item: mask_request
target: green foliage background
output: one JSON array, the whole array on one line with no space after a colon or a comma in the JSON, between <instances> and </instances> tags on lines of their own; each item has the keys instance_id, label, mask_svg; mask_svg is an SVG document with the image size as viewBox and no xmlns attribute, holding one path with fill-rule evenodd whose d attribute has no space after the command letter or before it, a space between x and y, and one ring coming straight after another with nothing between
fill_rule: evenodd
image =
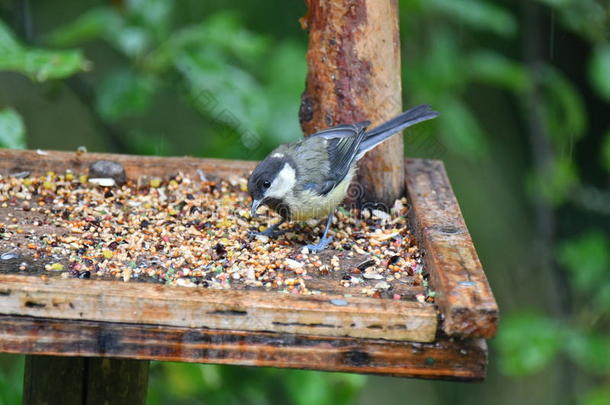
<instances>
[{"instance_id":1,"label":"green foliage background","mask_svg":"<svg viewBox=\"0 0 610 405\"><path fill-rule=\"evenodd\" d=\"M606 0L400 0L404 106L427 102L442 113L441 118L407 132L406 155L443 159L503 314L498 337L491 342L489 379L483 384L472 385L284 370L166 363L153 363L149 400L150 404L233 403L279 404L426 403L610 404L610 75L610 3ZM302 1L185 0L59 1L0 0L0 147L74 150L82 144L90 150L140 154L185 155L260 159L276 145L300 137L297 115L305 74L306 33L300 30L297 20L306 11ZM0 356L0 404L19 403L23 361L20 356Z\"/></svg>"}]
</instances>

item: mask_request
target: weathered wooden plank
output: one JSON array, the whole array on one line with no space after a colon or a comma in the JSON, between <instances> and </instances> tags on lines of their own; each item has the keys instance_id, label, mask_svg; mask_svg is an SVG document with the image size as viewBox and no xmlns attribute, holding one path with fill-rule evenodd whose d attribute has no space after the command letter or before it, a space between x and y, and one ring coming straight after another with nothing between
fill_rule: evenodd
<instances>
[{"instance_id":1,"label":"weathered wooden plank","mask_svg":"<svg viewBox=\"0 0 610 405\"><path fill-rule=\"evenodd\" d=\"M431 283L438 293L436 298L444 318L444 332L461 336L474 336L489 337L494 335L498 317L498 310L447 178L441 163L423 160L407 160L406 177L406 189L412 206L411 215L415 232L418 236L422 247L427 252L426 267L431 276ZM125 164L129 177L150 176L168 177L172 173L181 172L195 176L198 168L213 176L225 177L245 174L254 166L253 162L226 161L211 159L144 157L85 153L79 156L72 152L48 152L42 155L32 151L16 151L0 150L0 175L24 171L40 174L50 170L59 172L71 169L80 173L92 161L103 159L117 160ZM326 287L330 292L333 288L331 281Z\"/></svg>"},{"instance_id":2,"label":"weathered wooden plank","mask_svg":"<svg viewBox=\"0 0 610 405\"><path fill-rule=\"evenodd\" d=\"M258 291L236 290L218 290L176 287L143 283L132 283L70 279L43 279L36 277L0 274L0 314L42 317L67 320L86 320L110 322L134 322L144 324L176 326L198 328L202 327L248 331L270 331L292 333L430 342L434 340L437 328L437 314L434 305L416 302L337 296L309 296Z\"/></svg>"},{"instance_id":3,"label":"weathered wooden plank","mask_svg":"<svg viewBox=\"0 0 610 405\"><path fill-rule=\"evenodd\" d=\"M309 43L307 55L308 71L305 90L302 96L299 118L305 135L335 125L369 120L377 126L402 112L401 89L400 42L398 19L398 0L307 0L308 14L300 20L309 33ZM349 194L353 202L358 203L365 201L380 202L391 208L396 198L402 196L404 184L403 173L403 138L398 134L368 153L359 163L357 186Z\"/></svg>"},{"instance_id":4,"label":"weathered wooden plank","mask_svg":"<svg viewBox=\"0 0 610 405\"><path fill-rule=\"evenodd\" d=\"M67 404L98 405L98 404L137 405L145 403L148 386L149 361L125 359L101 358L64 357L37 355L27 355L26 360L24 378L24 405Z\"/></svg>"},{"instance_id":5,"label":"weathered wooden plank","mask_svg":"<svg viewBox=\"0 0 610 405\"><path fill-rule=\"evenodd\" d=\"M78 357L77 358L42 356L26 356L25 363L23 395L23 405L63 404L82 404L82 400L85 392L85 383L84 379L86 359Z\"/></svg>"},{"instance_id":6,"label":"weathered wooden plank","mask_svg":"<svg viewBox=\"0 0 610 405\"><path fill-rule=\"evenodd\" d=\"M485 378L487 358L487 347L483 340L456 340L440 335L435 343L404 342L340 337L310 336L276 333L182 328L176 327L108 322L72 321L28 317L0 316L0 352L39 354L62 356L102 356L137 359L277 367L363 373L432 379L444 379L468 381L479 381Z\"/></svg>"},{"instance_id":7,"label":"weathered wooden plank","mask_svg":"<svg viewBox=\"0 0 610 405\"><path fill-rule=\"evenodd\" d=\"M86 393L84 399L84 404L89 405L105 404L120 405L145 405L148 388L149 361L125 359L91 357L85 359L86 371L85 379L86 383Z\"/></svg>"},{"instance_id":8,"label":"weathered wooden plank","mask_svg":"<svg viewBox=\"0 0 610 405\"><path fill-rule=\"evenodd\" d=\"M206 159L187 157L171 157L139 156L116 154L94 153L82 153L58 151L50 151L14 150L0 149L0 174L5 175L22 172L29 172L33 174L43 174L49 171L61 173L69 169L79 173L86 173L90 163L99 160L111 160L121 163L125 169L128 178L135 179L142 176L167 178L180 172L197 179L198 169L207 175L226 178L233 175L243 176L248 175L257 162L216 159Z\"/></svg>"},{"instance_id":9,"label":"weathered wooden plank","mask_svg":"<svg viewBox=\"0 0 610 405\"><path fill-rule=\"evenodd\" d=\"M438 161L406 159L406 184L408 199L413 208L410 213L418 240L425 253L425 267L430 275L430 282L436 293L435 300L444 318L442 326L446 334L458 336L491 338L495 335L499 314L498 308L452 190L442 162Z\"/></svg>"}]
</instances>

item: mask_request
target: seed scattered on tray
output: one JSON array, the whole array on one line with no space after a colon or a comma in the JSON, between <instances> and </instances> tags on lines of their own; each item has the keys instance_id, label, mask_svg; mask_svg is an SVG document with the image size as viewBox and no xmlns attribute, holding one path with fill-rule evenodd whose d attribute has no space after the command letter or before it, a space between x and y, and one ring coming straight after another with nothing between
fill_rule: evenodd
<instances>
[{"instance_id":1,"label":"seed scattered on tray","mask_svg":"<svg viewBox=\"0 0 610 405\"><path fill-rule=\"evenodd\" d=\"M246 178L216 182L200 177L194 180L179 174L167 180L157 178L127 182L123 185L105 186L103 182L92 182L86 174L48 172L45 176L31 177L27 174L0 178L0 247L3 260L13 260L21 273L38 271L50 276L58 273L63 277L151 281L181 286L219 289L240 288L272 289L290 293L321 294L315 287L315 279L336 275L336 292L345 289L345 296L359 295L403 299L394 287L405 283L427 287L421 255L408 227L406 199L397 200L389 212L338 209L330 233L334 240L329 250L314 255L303 246L315 242L322 233L324 221L283 225L284 234L276 239L251 235L252 231L261 231L279 218L271 211L254 219L250 217ZM433 293L421 287L425 294L416 298L420 301L433 302Z\"/></svg>"}]
</instances>

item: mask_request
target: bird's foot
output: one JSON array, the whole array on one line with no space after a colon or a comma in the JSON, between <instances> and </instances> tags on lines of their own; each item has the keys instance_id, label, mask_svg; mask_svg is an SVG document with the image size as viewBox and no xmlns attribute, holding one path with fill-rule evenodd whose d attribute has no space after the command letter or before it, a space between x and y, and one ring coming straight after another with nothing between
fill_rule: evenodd
<instances>
[{"instance_id":1,"label":"bird's foot","mask_svg":"<svg viewBox=\"0 0 610 405\"><path fill-rule=\"evenodd\" d=\"M333 237L322 237L319 242L320 243L314 244L309 244L305 246L310 252L316 253L323 250L327 248L329 244L333 241Z\"/></svg>"},{"instance_id":2,"label":"bird's foot","mask_svg":"<svg viewBox=\"0 0 610 405\"><path fill-rule=\"evenodd\" d=\"M285 230L280 230L275 227L272 226L261 232L257 231L250 231L249 234L252 237L261 236L265 236L271 238L276 238L280 236L286 232Z\"/></svg>"}]
</instances>

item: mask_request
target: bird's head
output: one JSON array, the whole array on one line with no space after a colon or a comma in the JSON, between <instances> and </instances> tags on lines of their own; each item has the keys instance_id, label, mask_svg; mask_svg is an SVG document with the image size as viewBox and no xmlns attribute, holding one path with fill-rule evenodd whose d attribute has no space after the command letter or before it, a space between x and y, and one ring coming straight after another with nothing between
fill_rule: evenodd
<instances>
[{"instance_id":1,"label":"bird's head","mask_svg":"<svg viewBox=\"0 0 610 405\"><path fill-rule=\"evenodd\" d=\"M297 173L292 160L282 153L274 153L261 162L252 173L248 181L248 191L252 199L251 213L253 217L256 216L256 212L260 205L269 203L273 201L276 205L282 202L288 194L292 192L297 180Z\"/></svg>"}]
</instances>

